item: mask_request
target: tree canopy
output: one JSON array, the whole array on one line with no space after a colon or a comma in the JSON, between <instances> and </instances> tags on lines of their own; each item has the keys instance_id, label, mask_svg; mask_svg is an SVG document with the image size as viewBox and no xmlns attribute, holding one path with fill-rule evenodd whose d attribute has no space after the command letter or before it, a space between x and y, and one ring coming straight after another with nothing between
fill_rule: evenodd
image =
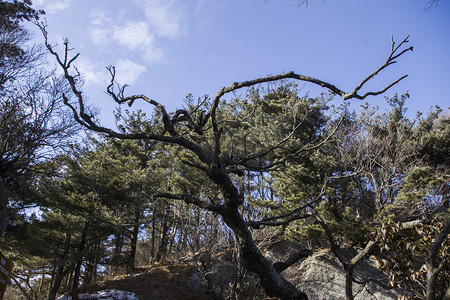
<instances>
[{"instance_id":1,"label":"tree canopy","mask_svg":"<svg viewBox=\"0 0 450 300\"><path fill-rule=\"evenodd\" d=\"M318 248L329 248L346 273L346 299L353 299L354 269L361 259L373 253L389 277L389 286L402 288L403 296L421 299L438 299L448 293L450 216L449 205L449 169L450 123L448 113L437 107L412 119L405 116L409 93L386 98L390 108L383 113L367 102L357 111L351 111L347 102L369 99L394 88L407 74L375 90L367 90L368 82L412 50L407 37L397 44L393 39L385 61L351 90L346 90L321 79L290 72L233 83L223 87L212 97L187 95L183 107L171 113L157 100L141 94L127 95L127 87L116 83L116 68L108 67L111 78L105 92L117 106L115 113L116 127L104 127L83 92L82 74L73 66L80 54L73 53L67 39L60 49L50 43L46 25L39 25L44 37L44 46L63 74L61 78L40 68L43 52L39 46L26 47L29 37L21 22L36 20L42 12L33 10L29 1L1 1L1 6L12 15L3 22L20 38L2 47L0 67L1 80L0 141L0 175L11 191L9 206L15 212L1 246L16 261L14 280L27 298L54 299L60 294L68 293L77 300L80 284L90 284L106 274L120 274L148 264L173 260L205 250L211 256L220 250L231 248L240 256L236 263L257 276L267 296L285 299L308 299L308 295L282 276L281 272L294 263L290 261L272 263L258 247L255 238L263 230L294 241L307 242L311 247L294 254L298 258L310 255ZM313 96L298 86L303 81L324 88L323 93ZM88 132L75 143L71 139L78 125ZM354 248L356 254L350 260L342 256L343 248ZM132 109L138 100L150 106L148 112ZM32 213L27 210L27 204L37 209ZM236 288L233 297L240 299Z\"/></svg>"}]
</instances>

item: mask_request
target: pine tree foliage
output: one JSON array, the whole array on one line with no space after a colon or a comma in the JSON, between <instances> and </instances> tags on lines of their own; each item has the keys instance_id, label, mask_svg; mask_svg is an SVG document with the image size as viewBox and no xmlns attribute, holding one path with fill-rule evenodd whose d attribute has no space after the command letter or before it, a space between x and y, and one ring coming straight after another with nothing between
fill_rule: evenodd
<instances>
[{"instance_id":1,"label":"pine tree foliage","mask_svg":"<svg viewBox=\"0 0 450 300\"><path fill-rule=\"evenodd\" d=\"M351 92L345 92L326 82L291 72L239 83L221 89L214 98L187 95L183 108L169 113L161 104L143 95L124 97L125 88L115 84L115 68L109 67L112 79L106 91L117 103L131 106L135 100L145 100L156 109L148 115L141 111L116 110L117 129L101 127L84 101L79 78L71 73L71 64L78 56L63 63L47 40L46 30L42 28L48 50L56 57L65 73L66 84L49 74L35 73L40 60L39 48L26 48L22 42L30 38L21 26L21 22L38 18L41 12L31 10L29 1L1 1L3 12L13 12L1 22L1 29L12 28L17 35L17 40L1 44L0 61L1 106L0 119L1 142L6 145L0 154L0 174L13 189L9 206L16 210L1 247L16 263L15 279L36 299L55 299L58 294L69 293L76 299L80 285L94 283L101 277L122 274L141 266L175 260L205 252L212 256L222 250L232 248L239 253L243 267L259 276L260 282L269 296L304 299L308 297L280 275L280 269L264 257L254 240L258 233L272 231L283 237L311 245L311 249L330 248L342 265L347 277L346 291L348 299L352 299L353 270L360 258L373 252L389 274L391 285L403 288L406 296L431 299L442 297L448 288L449 214L449 167L450 125L448 113L436 107L424 117L408 118L406 112L407 94L387 98L389 109L383 112L367 103L356 112L350 111L347 105L333 106L335 96L360 99L383 93L404 77L382 90L361 95L357 93L370 76ZM70 110L79 124L103 135L88 136L64 152L55 149L74 132L73 121L67 121L63 106ZM328 88L329 92L312 98L291 80L303 80ZM347 263L337 250L350 247L357 249L359 254ZM392 57L398 57L412 48L395 53L407 38L396 49L393 44L390 56L380 70L388 66ZM20 72L7 73L23 59L29 56ZM28 94L14 93L19 87L27 87ZM415 263L401 263L405 256ZM64 54L71 52L66 41ZM200 262L199 269L209 262Z\"/></svg>"}]
</instances>

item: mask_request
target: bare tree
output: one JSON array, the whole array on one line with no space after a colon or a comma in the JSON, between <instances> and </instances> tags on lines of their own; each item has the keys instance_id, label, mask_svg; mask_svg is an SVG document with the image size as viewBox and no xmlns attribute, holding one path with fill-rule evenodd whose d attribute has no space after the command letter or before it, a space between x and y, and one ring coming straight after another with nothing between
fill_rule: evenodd
<instances>
[{"instance_id":1,"label":"bare tree","mask_svg":"<svg viewBox=\"0 0 450 300\"><path fill-rule=\"evenodd\" d=\"M188 194L177 194L165 193L158 196L170 199L181 200L218 214L231 229L235 235L244 267L259 276L260 282L268 295L286 299L308 299L307 295L281 276L274 266L256 247L247 223L239 209L244 204L244 196L232 178L240 170L266 172L286 162L288 158L321 146L322 142L309 143L300 149L275 160L266 160L265 158L283 145L293 134L288 134L275 143L238 157L225 152L223 146L223 124L219 117L219 108L224 101L222 97L239 89L252 87L264 83L268 83L286 79L308 82L324 87L344 100L357 99L364 99L369 96L382 94L408 75L403 76L389 85L377 91L370 91L360 95L361 88L377 74L393 63L402 55L413 48L402 49L408 41L408 37L397 45L392 41L391 50L385 62L351 91L347 92L325 81L291 72L259 78L242 82L236 82L229 86L221 88L208 105L208 110L199 114L200 105L192 110L181 109L172 114L168 113L162 104L144 95L125 96L125 86L119 86L115 81L115 69L110 66L111 82L106 91L116 103L132 106L135 101L141 100L154 107L156 112L154 116L154 126L145 130L129 132L117 130L101 126L89 112L81 88L80 74L76 70L73 65L79 54L71 56L69 42L64 40L64 51L62 55L58 54L48 40L45 26L41 26L47 49L55 58L71 88L71 94L65 93L62 96L66 105L70 108L76 121L87 129L119 139L141 139L159 141L164 143L176 145L192 154L195 159L185 162L190 166L203 171L208 180L215 185L220 192L220 198L201 198ZM75 96L75 102L70 99Z\"/></svg>"},{"instance_id":2,"label":"bare tree","mask_svg":"<svg viewBox=\"0 0 450 300\"><path fill-rule=\"evenodd\" d=\"M3 235L6 225L6 210L8 203L6 188L10 182L15 180L28 171L32 165L48 157L55 149L63 146L63 141L73 134L79 126L67 112L62 101L61 93L68 87L65 81L60 80L50 72L44 71L41 65L46 54L45 48L31 43L32 35L22 24L26 21L37 21L43 11L37 11L30 7L32 1L0 1L0 181L4 182L0 184L0 236Z\"/></svg>"}]
</instances>

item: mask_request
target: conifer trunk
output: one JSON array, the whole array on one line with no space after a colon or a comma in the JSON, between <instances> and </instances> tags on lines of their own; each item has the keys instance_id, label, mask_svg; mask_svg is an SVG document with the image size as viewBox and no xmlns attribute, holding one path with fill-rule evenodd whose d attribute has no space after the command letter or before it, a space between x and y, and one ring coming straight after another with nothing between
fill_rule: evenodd
<instances>
[{"instance_id":1,"label":"conifer trunk","mask_svg":"<svg viewBox=\"0 0 450 300\"><path fill-rule=\"evenodd\" d=\"M158 247L158 249L156 257L156 261L160 261L164 260L167 249L168 223L167 218L164 218L163 224L162 225L160 241Z\"/></svg>"},{"instance_id":2,"label":"conifer trunk","mask_svg":"<svg viewBox=\"0 0 450 300\"><path fill-rule=\"evenodd\" d=\"M139 232L140 218L141 213L139 203L136 203L135 208L135 212L131 239L130 250L130 258L129 265L130 269L134 269L134 268L136 257L137 244Z\"/></svg>"},{"instance_id":3,"label":"conifer trunk","mask_svg":"<svg viewBox=\"0 0 450 300\"><path fill-rule=\"evenodd\" d=\"M75 267L74 276L73 274L72 293L71 291L72 300L78 300L78 288L81 270L81 266L83 261L84 252L86 244L88 230L89 230L90 217L91 213L90 213L88 217L88 220L86 221L83 229L81 238L78 249L78 255Z\"/></svg>"},{"instance_id":4,"label":"conifer trunk","mask_svg":"<svg viewBox=\"0 0 450 300\"><path fill-rule=\"evenodd\" d=\"M65 270L64 270L67 257L70 247L71 238L71 234L70 230L66 232L66 237L64 251L62 255L60 255L58 264L57 269L56 275L54 278L54 282L49 292L48 299L49 300L54 300L61 285L62 281L64 277L68 272L71 268L72 267L69 267Z\"/></svg>"}]
</instances>

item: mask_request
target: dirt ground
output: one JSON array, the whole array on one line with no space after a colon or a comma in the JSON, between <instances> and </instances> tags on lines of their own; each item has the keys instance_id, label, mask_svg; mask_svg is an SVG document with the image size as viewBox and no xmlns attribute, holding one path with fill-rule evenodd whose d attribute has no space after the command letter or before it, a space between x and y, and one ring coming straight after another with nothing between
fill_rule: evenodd
<instances>
[{"instance_id":1,"label":"dirt ground","mask_svg":"<svg viewBox=\"0 0 450 300\"><path fill-rule=\"evenodd\" d=\"M191 265L178 263L178 264L155 266L137 269L131 274L116 277L94 285L88 286L80 287L80 293L87 293L93 291L108 289L115 289L127 291L135 293L142 300L174 299L179 300L206 300L213 299L212 297L196 291L190 288L185 285L186 278L192 275L196 271L195 267Z\"/></svg>"}]
</instances>

